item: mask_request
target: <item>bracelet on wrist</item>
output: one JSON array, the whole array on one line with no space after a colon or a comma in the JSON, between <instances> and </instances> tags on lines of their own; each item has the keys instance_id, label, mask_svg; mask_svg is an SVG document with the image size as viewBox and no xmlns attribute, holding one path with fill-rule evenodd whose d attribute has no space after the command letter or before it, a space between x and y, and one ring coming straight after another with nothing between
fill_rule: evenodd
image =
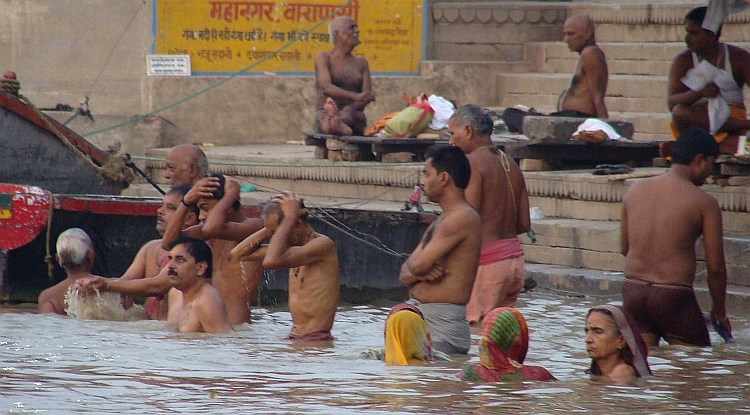
<instances>
[{"instance_id":1,"label":"bracelet on wrist","mask_svg":"<svg viewBox=\"0 0 750 415\"><path fill-rule=\"evenodd\" d=\"M181 200L181 203L185 205L185 206L189 208L195 205L193 204L188 204L186 201L185 203L184 196Z\"/></svg>"}]
</instances>

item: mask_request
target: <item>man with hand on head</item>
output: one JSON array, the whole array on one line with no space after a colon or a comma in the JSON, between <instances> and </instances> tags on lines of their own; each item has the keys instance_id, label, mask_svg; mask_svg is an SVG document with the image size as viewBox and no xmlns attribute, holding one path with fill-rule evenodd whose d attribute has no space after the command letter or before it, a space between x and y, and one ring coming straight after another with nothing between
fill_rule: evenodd
<instances>
[{"instance_id":1,"label":"man with hand on head","mask_svg":"<svg viewBox=\"0 0 750 415\"><path fill-rule=\"evenodd\" d=\"M276 195L265 207L263 213L264 228L241 243L231 252L234 259L262 260L263 267L270 270L289 268L289 298L288 302L293 324L289 339L303 341L329 341L333 339L331 332L340 295L339 263L335 244L329 237L315 232L307 221L308 213L301 201L291 191ZM271 240L267 246L259 245L270 236Z\"/></svg>"}]
</instances>

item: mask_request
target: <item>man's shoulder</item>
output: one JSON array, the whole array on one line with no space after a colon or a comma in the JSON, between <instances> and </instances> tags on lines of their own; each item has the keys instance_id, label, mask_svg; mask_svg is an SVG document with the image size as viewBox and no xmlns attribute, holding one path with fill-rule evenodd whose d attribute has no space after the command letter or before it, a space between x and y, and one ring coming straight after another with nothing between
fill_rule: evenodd
<instances>
[{"instance_id":1,"label":"man's shoulder","mask_svg":"<svg viewBox=\"0 0 750 415\"><path fill-rule=\"evenodd\" d=\"M728 44L729 54L732 60L735 61L739 60L744 63L750 63L750 53L744 49L733 45Z\"/></svg>"}]
</instances>

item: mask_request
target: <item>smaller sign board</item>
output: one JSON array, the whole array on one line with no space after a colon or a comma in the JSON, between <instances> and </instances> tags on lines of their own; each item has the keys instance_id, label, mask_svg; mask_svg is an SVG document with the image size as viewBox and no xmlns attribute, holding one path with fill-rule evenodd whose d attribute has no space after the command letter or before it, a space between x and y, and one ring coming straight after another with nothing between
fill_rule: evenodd
<instances>
[{"instance_id":1,"label":"smaller sign board","mask_svg":"<svg viewBox=\"0 0 750 415\"><path fill-rule=\"evenodd\" d=\"M0 194L0 219L5 220L12 219L12 211L11 194Z\"/></svg>"},{"instance_id":2,"label":"smaller sign board","mask_svg":"<svg viewBox=\"0 0 750 415\"><path fill-rule=\"evenodd\" d=\"M191 76L191 70L190 55L148 55L147 58L148 76Z\"/></svg>"}]
</instances>

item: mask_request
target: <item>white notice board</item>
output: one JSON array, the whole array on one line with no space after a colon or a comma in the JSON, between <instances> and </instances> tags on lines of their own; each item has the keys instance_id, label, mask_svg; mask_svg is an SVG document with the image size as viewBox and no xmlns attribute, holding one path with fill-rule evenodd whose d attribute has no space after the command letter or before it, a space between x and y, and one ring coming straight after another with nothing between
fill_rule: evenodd
<instances>
[{"instance_id":1,"label":"white notice board","mask_svg":"<svg viewBox=\"0 0 750 415\"><path fill-rule=\"evenodd\" d=\"M190 55L148 55L147 58L148 76L190 76L191 72Z\"/></svg>"}]
</instances>

